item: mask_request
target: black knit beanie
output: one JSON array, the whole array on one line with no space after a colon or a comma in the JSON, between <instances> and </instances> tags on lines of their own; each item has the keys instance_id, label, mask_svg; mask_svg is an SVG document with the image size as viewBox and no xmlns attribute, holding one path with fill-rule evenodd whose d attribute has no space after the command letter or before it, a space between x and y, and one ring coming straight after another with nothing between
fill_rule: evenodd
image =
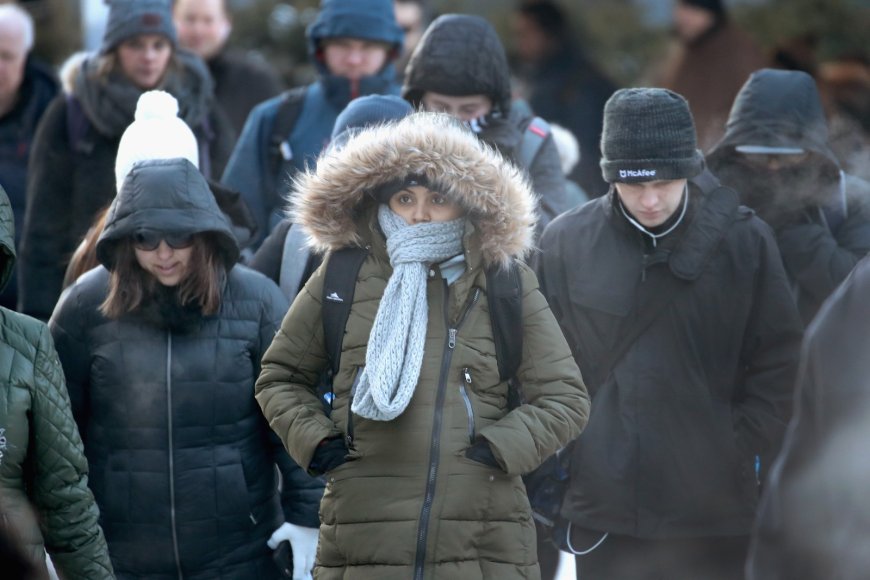
<instances>
[{"instance_id":1,"label":"black knit beanie","mask_svg":"<svg viewBox=\"0 0 870 580\"><path fill-rule=\"evenodd\" d=\"M627 183L692 178L704 169L704 159L698 147L694 123L686 99L670 90L654 88L630 88L616 91L605 104L601 144L602 158L600 163L605 181Z\"/></svg>"},{"instance_id":2,"label":"black knit beanie","mask_svg":"<svg viewBox=\"0 0 870 580\"><path fill-rule=\"evenodd\" d=\"M156 34L166 36L174 47L177 43L177 37L172 17L170 0L112 0L110 4L108 19L100 51L101 55L109 53L126 39L142 34Z\"/></svg>"},{"instance_id":3,"label":"black knit beanie","mask_svg":"<svg viewBox=\"0 0 870 580\"><path fill-rule=\"evenodd\" d=\"M719 17L724 16L725 10L722 0L680 0L681 3L688 5L697 7L708 11Z\"/></svg>"}]
</instances>

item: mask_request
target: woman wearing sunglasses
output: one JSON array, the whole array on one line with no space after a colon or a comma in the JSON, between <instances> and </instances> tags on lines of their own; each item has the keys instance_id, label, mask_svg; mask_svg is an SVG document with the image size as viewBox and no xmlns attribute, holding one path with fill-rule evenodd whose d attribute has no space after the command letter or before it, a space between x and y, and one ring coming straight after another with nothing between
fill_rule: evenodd
<instances>
[{"instance_id":1,"label":"woman wearing sunglasses","mask_svg":"<svg viewBox=\"0 0 870 580\"><path fill-rule=\"evenodd\" d=\"M276 578L279 574L266 541L289 538L299 568L313 565L321 484L297 468L272 434L255 401L253 390L261 360L288 306L278 287L261 275L235 265L239 251L229 223L219 209L205 179L189 160L179 159L138 161L126 176L95 248L101 266L81 276L59 303L49 323L67 379L74 416L81 433L110 554L118 577ZM274 470L277 463L284 481L280 498Z\"/></svg>"}]
</instances>

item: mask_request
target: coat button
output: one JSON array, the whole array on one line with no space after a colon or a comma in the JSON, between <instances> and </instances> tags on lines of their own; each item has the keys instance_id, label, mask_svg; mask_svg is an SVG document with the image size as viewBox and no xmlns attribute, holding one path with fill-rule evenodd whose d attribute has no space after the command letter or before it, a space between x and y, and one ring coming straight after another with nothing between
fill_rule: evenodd
<instances>
[{"instance_id":1,"label":"coat button","mask_svg":"<svg viewBox=\"0 0 870 580\"><path fill-rule=\"evenodd\" d=\"M429 277L433 277L435 276L435 272L434 269L430 269L428 273Z\"/></svg>"}]
</instances>

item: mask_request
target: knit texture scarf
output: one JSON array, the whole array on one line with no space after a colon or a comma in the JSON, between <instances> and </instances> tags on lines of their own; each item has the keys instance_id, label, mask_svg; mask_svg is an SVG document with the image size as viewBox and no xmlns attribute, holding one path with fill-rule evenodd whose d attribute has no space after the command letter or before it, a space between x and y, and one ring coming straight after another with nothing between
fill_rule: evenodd
<instances>
[{"instance_id":1,"label":"knit texture scarf","mask_svg":"<svg viewBox=\"0 0 870 580\"><path fill-rule=\"evenodd\" d=\"M378 219L387 241L387 250L393 271L383 295L370 333L366 357L366 364L353 395L352 411L362 417L374 420L389 421L399 416L408 406L417 384L422 363L428 320L428 308L426 288L428 265L461 254L465 219L409 225L386 205L380 205Z\"/></svg>"}]
</instances>

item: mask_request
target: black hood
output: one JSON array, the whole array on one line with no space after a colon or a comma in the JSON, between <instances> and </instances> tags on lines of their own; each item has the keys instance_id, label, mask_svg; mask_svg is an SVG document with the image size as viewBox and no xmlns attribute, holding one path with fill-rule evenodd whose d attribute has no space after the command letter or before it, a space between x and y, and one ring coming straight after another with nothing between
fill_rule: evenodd
<instances>
[{"instance_id":1,"label":"black hood","mask_svg":"<svg viewBox=\"0 0 870 580\"><path fill-rule=\"evenodd\" d=\"M187 233L213 233L218 241L219 250L228 271L239 258L239 249L228 220L220 210L207 182L196 167L187 160L179 158L166 160L148 160L135 164L125 179L122 187L109 209L105 227L97 243L97 259L109 270L113 269L116 255L115 248L118 242L142 229Z\"/></svg>"},{"instance_id":2,"label":"black hood","mask_svg":"<svg viewBox=\"0 0 870 580\"><path fill-rule=\"evenodd\" d=\"M707 155L708 163L713 170L729 162L735 147L742 145L757 145L777 147L800 147L839 170L839 164L835 155L828 145L828 129L824 111L814 79L804 72L767 69L762 69L751 75L736 97L729 116L724 137Z\"/></svg>"},{"instance_id":3,"label":"black hood","mask_svg":"<svg viewBox=\"0 0 870 580\"><path fill-rule=\"evenodd\" d=\"M406 69L402 96L418 108L424 92L430 91L452 96L483 94L491 98L495 109L505 114L510 112L511 95L510 84L510 72L504 48L496 32L486 20L478 16L452 14L439 17L429 26L412 55Z\"/></svg>"}]
</instances>

